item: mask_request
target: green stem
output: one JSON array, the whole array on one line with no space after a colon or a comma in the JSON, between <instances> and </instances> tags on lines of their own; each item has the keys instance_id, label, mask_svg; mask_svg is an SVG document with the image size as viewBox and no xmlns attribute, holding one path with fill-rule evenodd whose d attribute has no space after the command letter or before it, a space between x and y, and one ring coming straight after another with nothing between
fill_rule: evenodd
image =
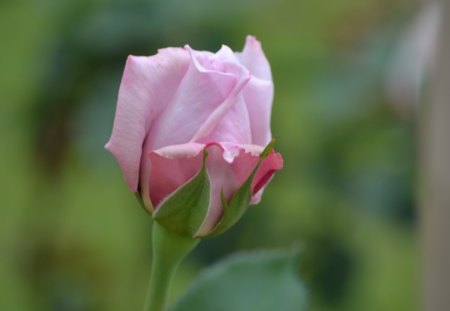
<instances>
[{"instance_id":1,"label":"green stem","mask_svg":"<svg viewBox=\"0 0 450 311\"><path fill-rule=\"evenodd\" d=\"M172 279L180 263L193 249L198 243L200 239L195 239L178 235L168 231L154 220L152 234L153 250L153 254L151 276L150 283L145 304L144 311L164 311Z\"/></svg>"}]
</instances>

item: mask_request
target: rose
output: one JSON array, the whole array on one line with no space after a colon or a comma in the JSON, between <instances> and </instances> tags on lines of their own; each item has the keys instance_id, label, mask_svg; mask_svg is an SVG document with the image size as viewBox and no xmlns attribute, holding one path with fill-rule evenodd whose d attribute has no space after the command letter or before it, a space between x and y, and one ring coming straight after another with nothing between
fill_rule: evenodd
<instances>
[{"instance_id":1,"label":"rose","mask_svg":"<svg viewBox=\"0 0 450 311\"><path fill-rule=\"evenodd\" d=\"M263 189L276 170L282 169L283 164L281 154L272 151L261 160L260 155L264 148L271 141L270 120L273 95L273 86L269 64L258 41L254 37L248 36L243 52L234 53L225 45L216 53L196 51L187 46L183 48L167 48L159 50L156 55L148 57L129 56L126 65L121 83L112 135L106 147L115 157L131 190L139 193L146 208L151 212L158 211L169 198L199 175L204 165L208 184L207 209L199 227L194 230L193 236L203 236L211 233L224 216L224 205L235 197L248 179L252 177L250 189L251 200L245 205L259 203Z\"/></svg>"}]
</instances>

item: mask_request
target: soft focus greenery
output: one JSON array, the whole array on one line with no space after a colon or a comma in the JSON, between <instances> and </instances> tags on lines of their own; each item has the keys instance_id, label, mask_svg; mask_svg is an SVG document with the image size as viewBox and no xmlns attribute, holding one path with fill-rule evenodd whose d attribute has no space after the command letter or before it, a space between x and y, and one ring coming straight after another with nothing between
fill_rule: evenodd
<instances>
[{"instance_id":1,"label":"soft focus greenery","mask_svg":"<svg viewBox=\"0 0 450 311\"><path fill-rule=\"evenodd\" d=\"M208 310L225 311L247 311L251 310L268 311L278 310L289 311L299 311L306 310L307 302L305 289L299 281L296 273L298 258L298 252L275 252L257 252L235 255L220 261L212 267L206 268L177 303L174 311Z\"/></svg>"},{"instance_id":2,"label":"soft focus greenery","mask_svg":"<svg viewBox=\"0 0 450 311\"><path fill-rule=\"evenodd\" d=\"M385 73L391 65L392 54L405 28L417 12L418 2L402 0L320 0L136 1L65 0L15 1L0 2L0 35L2 42L0 53L0 142L0 310L141 310L145 296L151 260L151 222L129 191L112 156L103 149L112 128L116 97L127 54L151 55L160 47L189 45L196 49L218 50L223 43L239 51L247 34L253 34L260 40L272 66L276 92L272 126L277 148L285 158L285 168L275 176L260 205L251 208L239 223L224 235L203 241L180 268L171 297L172 303L178 298L199 271L223 257L240 250L301 247L302 251L298 272L309 290L309 310L379 311L418 310L418 249L416 203L414 191L416 130L414 120L398 113L384 94Z\"/></svg>"}]
</instances>

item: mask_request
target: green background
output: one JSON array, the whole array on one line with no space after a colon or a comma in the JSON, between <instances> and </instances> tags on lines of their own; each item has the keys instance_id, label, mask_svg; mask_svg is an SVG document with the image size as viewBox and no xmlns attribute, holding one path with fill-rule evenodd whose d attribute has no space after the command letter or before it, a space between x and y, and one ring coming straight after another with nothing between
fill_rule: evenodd
<instances>
[{"instance_id":1,"label":"green background","mask_svg":"<svg viewBox=\"0 0 450 311\"><path fill-rule=\"evenodd\" d=\"M247 34L255 35L261 42L272 67L275 86L272 129L286 166L277 174L266 191L261 204L252 208L236 226L224 235L203 241L181 267L170 299L173 303L201 270L227 255L241 250L302 248L298 273L309 290L309 310L382 311L418 310L419 266L415 188L416 128L412 108L401 113L386 95L385 79L400 39L417 12L419 2L402 0L329 0L125 1L84 0L80 1L20 0L0 3L0 207L0 310L139 310L143 304L150 270L151 252L151 221L129 191L112 156L103 149L111 131L118 88L127 55L152 55L159 47L189 45L198 50L218 50L222 43L241 51Z\"/></svg>"}]
</instances>

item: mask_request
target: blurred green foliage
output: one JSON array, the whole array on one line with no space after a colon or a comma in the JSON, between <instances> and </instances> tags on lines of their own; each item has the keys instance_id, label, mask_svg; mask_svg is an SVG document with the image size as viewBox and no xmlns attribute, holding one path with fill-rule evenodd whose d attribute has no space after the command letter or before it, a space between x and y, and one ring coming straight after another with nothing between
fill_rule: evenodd
<instances>
[{"instance_id":1,"label":"blurred green foliage","mask_svg":"<svg viewBox=\"0 0 450 311\"><path fill-rule=\"evenodd\" d=\"M272 66L276 92L272 126L278 149L285 159L285 168L274 178L259 206L251 208L239 224L222 236L203 241L180 270L172 297L173 302L201 269L222 257L237 250L301 246L303 259L298 271L308 287L311 311L350 310L418 310L418 253L414 187L416 134L413 120L400 117L388 103L383 91L383 75L402 30L416 11L418 3L404 0L318 0L208 1L204 0L104 1L97 0L65 1L36 0L0 2L0 32L2 40L0 63L0 139L2 143L0 169L0 310L138 310L142 307L150 269L150 220L127 189L115 161L103 148L112 127L116 97L127 54L151 55L160 47L190 44L194 49L218 50L222 43L240 51L247 34L253 34L260 40Z\"/></svg>"},{"instance_id":2,"label":"blurred green foliage","mask_svg":"<svg viewBox=\"0 0 450 311\"><path fill-rule=\"evenodd\" d=\"M247 311L251 310L270 311L274 310L293 311L301 311L307 309L307 301L305 288L298 279L296 275L296 268L298 261L298 252L293 251L285 252L277 250L269 252L265 251L260 252L240 253L231 256L204 270L176 304L174 311L208 310L225 311Z\"/></svg>"}]
</instances>

